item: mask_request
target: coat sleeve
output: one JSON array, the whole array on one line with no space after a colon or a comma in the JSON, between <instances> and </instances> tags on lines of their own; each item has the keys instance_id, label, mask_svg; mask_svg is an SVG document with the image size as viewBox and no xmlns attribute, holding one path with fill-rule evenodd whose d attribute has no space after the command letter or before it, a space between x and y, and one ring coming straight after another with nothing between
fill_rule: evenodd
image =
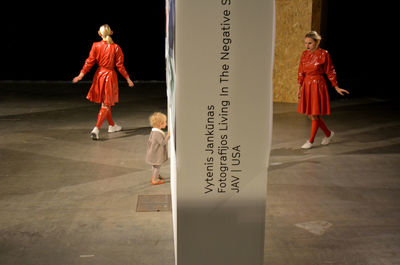
<instances>
[{"instance_id":1,"label":"coat sleeve","mask_svg":"<svg viewBox=\"0 0 400 265\"><path fill-rule=\"evenodd\" d=\"M298 71L298 84L302 85L303 84L304 76L305 78L305 73L303 68L304 60L304 51L303 53L300 60Z\"/></svg>"},{"instance_id":2,"label":"coat sleeve","mask_svg":"<svg viewBox=\"0 0 400 265\"><path fill-rule=\"evenodd\" d=\"M326 52L326 55L324 67L324 71L331 83L333 87L339 86L338 85L337 78L335 69L330 56L328 52Z\"/></svg>"},{"instance_id":3,"label":"coat sleeve","mask_svg":"<svg viewBox=\"0 0 400 265\"><path fill-rule=\"evenodd\" d=\"M82 69L81 72L85 74L88 73L95 63L96 61L96 50L95 43L93 43L91 50L89 54L89 56L86 60Z\"/></svg>"},{"instance_id":4,"label":"coat sleeve","mask_svg":"<svg viewBox=\"0 0 400 265\"><path fill-rule=\"evenodd\" d=\"M124 55L120 47L117 44L116 49L116 66L121 75L126 79L130 78L124 66Z\"/></svg>"},{"instance_id":5,"label":"coat sleeve","mask_svg":"<svg viewBox=\"0 0 400 265\"><path fill-rule=\"evenodd\" d=\"M167 136L163 137L161 133L157 133L157 137L156 135L155 140L158 144L163 146L167 144L170 137L171 136Z\"/></svg>"}]
</instances>

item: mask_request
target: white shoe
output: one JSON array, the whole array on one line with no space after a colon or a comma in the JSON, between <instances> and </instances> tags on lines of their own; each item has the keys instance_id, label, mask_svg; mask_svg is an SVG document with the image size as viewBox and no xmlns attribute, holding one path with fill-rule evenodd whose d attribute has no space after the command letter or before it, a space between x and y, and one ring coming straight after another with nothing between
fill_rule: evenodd
<instances>
[{"instance_id":1,"label":"white shoe","mask_svg":"<svg viewBox=\"0 0 400 265\"><path fill-rule=\"evenodd\" d=\"M92 140L98 140L99 138L99 129L96 127L95 126L91 133L91 136Z\"/></svg>"},{"instance_id":2,"label":"white shoe","mask_svg":"<svg viewBox=\"0 0 400 265\"><path fill-rule=\"evenodd\" d=\"M303 149L310 149L313 145L313 143L309 142L309 140L307 140L307 142L303 145L300 147Z\"/></svg>"},{"instance_id":3,"label":"white shoe","mask_svg":"<svg viewBox=\"0 0 400 265\"><path fill-rule=\"evenodd\" d=\"M122 127L116 124L114 124L114 126L109 125L108 130L109 133L121 131L122 129Z\"/></svg>"},{"instance_id":4,"label":"white shoe","mask_svg":"<svg viewBox=\"0 0 400 265\"><path fill-rule=\"evenodd\" d=\"M328 145L331 141L334 136L335 135L333 131L331 131L331 133L329 137L324 137L322 140L321 145Z\"/></svg>"}]
</instances>

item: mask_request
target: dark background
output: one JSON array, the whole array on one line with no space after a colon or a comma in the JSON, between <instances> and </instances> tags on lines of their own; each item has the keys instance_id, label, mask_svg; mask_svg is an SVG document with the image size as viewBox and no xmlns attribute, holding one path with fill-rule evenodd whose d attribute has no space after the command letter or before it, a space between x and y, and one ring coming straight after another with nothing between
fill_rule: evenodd
<instances>
[{"instance_id":1,"label":"dark background","mask_svg":"<svg viewBox=\"0 0 400 265\"><path fill-rule=\"evenodd\" d=\"M378 1L363 1L325 0L325 10L323 18L325 22L322 32L323 42L320 47L327 49L330 53L338 76L339 86L343 88L352 91L350 97L365 96L388 97L399 95L398 88L393 81L397 67L396 62L397 52L393 41L397 38L394 34L395 16L395 6L391 6ZM331 98L341 97L335 91L331 90Z\"/></svg>"},{"instance_id":2,"label":"dark background","mask_svg":"<svg viewBox=\"0 0 400 265\"><path fill-rule=\"evenodd\" d=\"M0 80L70 80L79 73L88 55L93 42L102 40L96 33L102 24L109 24L114 32L112 38L123 50L125 57L125 66L132 80L165 80L164 48L165 28L165 5L164 0L155 1L133 1L125 2L128 6L122 5L120 1L111 1L87 7L80 7L87 2L75 3L55 0L51 6L48 2L41 4L37 2L33 4L24 5L7 8L7 18L3 18L3 27L0 31L2 38L3 63L1 63ZM94 70L83 79L90 80Z\"/></svg>"},{"instance_id":3,"label":"dark background","mask_svg":"<svg viewBox=\"0 0 400 265\"><path fill-rule=\"evenodd\" d=\"M97 31L100 25L108 23L114 31L113 40L120 45L125 55L125 65L132 80L165 80L164 42L165 32L165 0L155 1L132 1L122 5L118 1L84 8L79 3L63 2L49 4L37 2L28 5L10 4L3 17L0 32L3 55L0 70L0 80L56 80L69 81L79 73L94 41L100 41ZM396 52L391 43L396 37L391 30L393 17L390 13L391 8L387 6L379 6L376 2L335 0L325 0L324 24L321 32L323 39L322 47L330 51L337 72L340 86L351 91L353 96L371 95L376 96L397 94L398 89L391 82L396 66ZM83 79L90 81L94 70Z\"/></svg>"}]
</instances>

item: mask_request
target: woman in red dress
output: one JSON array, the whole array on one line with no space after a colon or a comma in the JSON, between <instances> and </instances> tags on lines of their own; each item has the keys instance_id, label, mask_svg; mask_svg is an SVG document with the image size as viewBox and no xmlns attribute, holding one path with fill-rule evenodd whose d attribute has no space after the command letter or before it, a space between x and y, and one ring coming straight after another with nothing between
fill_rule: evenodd
<instances>
[{"instance_id":1,"label":"woman in red dress","mask_svg":"<svg viewBox=\"0 0 400 265\"><path fill-rule=\"evenodd\" d=\"M323 74L326 74L332 85L340 95L349 94L349 91L339 88L334 67L328 51L319 48L319 44L321 39L320 35L316 31L311 31L305 35L305 45L306 49L301 56L298 73L298 86L297 95L299 99L298 109L296 110L300 113L305 114L312 120L311 129L311 136L302 147L304 149L308 149L312 147L318 128L321 128L325 135L321 143L323 145L328 145L334 136L334 132L329 130L320 115L330 115L330 109L329 96L326 83Z\"/></svg>"},{"instance_id":2,"label":"woman in red dress","mask_svg":"<svg viewBox=\"0 0 400 265\"><path fill-rule=\"evenodd\" d=\"M103 39L102 41L93 43L89 56L86 60L80 74L73 79L74 84L79 81L87 74L96 62L98 67L94 75L92 85L87 96L87 99L96 103L102 103L98 116L97 123L91 133L91 137L94 141L99 139L99 130L106 117L109 124L108 132L116 132L123 129L112 121L111 107L118 102L118 79L116 71L113 69L116 67L120 73L127 81L130 87L134 86L124 66L124 56L120 47L114 43L111 37L113 32L107 24L101 26L98 32L99 36Z\"/></svg>"}]
</instances>

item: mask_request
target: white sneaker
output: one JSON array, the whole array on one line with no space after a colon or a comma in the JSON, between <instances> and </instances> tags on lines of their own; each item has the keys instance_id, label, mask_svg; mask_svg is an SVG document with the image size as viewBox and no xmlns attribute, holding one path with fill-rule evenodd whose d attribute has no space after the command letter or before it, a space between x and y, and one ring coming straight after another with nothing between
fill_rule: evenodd
<instances>
[{"instance_id":1,"label":"white sneaker","mask_svg":"<svg viewBox=\"0 0 400 265\"><path fill-rule=\"evenodd\" d=\"M122 127L116 124L114 124L114 126L109 125L108 130L109 133L121 131L122 129Z\"/></svg>"},{"instance_id":2,"label":"white sneaker","mask_svg":"<svg viewBox=\"0 0 400 265\"><path fill-rule=\"evenodd\" d=\"M322 140L321 145L328 145L331 141L334 136L335 135L333 131L331 131L331 133L329 137L324 137Z\"/></svg>"},{"instance_id":3,"label":"white sneaker","mask_svg":"<svg viewBox=\"0 0 400 265\"><path fill-rule=\"evenodd\" d=\"M309 142L309 140L307 140L307 142L303 145L300 147L303 149L310 149L313 145L313 143Z\"/></svg>"},{"instance_id":4,"label":"white sneaker","mask_svg":"<svg viewBox=\"0 0 400 265\"><path fill-rule=\"evenodd\" d=\"M95 126L91 133L91 136L92 140L98 140L99 138L99 129L96 127Z\"/></svg>"}]
</instances>

